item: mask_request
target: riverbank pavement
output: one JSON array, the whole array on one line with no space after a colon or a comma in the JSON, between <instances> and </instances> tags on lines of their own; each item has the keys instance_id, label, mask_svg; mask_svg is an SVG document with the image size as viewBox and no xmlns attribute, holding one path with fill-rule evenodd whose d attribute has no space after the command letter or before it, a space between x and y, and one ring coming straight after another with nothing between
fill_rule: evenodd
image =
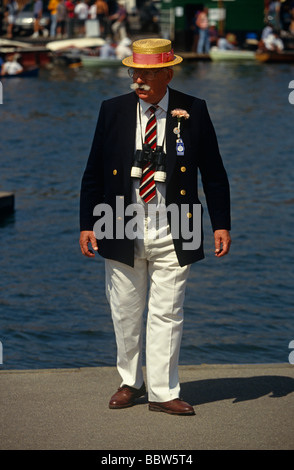
<instances>
[{"instance_id":1,"label":"riverbank pavement","mask_svg":"<svg viewBox=\"0 0 294 470\"><path fill-rule=\"evenodd\" d=\"M200 450L294 450L293 424L294 420L294 365L282 364L226 365L210 365L180 366L181 397L195 407L195 416L178 416L149 411L147 397L139 398L134 407L118 410L108 409L109 398L121 384L115 367L102 367L67 369L23 370L0 370L0 413L1 419L0 450L98 450L109 460L112 451L168 451L177 454Z\"/></svg>"}]
</instances>

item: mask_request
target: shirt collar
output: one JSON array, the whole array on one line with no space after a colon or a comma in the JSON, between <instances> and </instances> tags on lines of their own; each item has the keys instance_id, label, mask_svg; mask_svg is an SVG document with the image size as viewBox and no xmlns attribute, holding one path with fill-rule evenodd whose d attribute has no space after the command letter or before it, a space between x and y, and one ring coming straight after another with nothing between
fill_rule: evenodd
<instances>
[{"instance_id":1,"label":"shirt collar","mask_svg":"<svg viewBox=\"0 0 294 470\"><path fill-rule=\"evenodd\" d=\"M157 106L163 110L163 111L167 112L168 109L169 93L168 87L166 93L164 96L158 104ZM142 113L145 114L149 108L150 108L151 104L139 99L141 108L142 109Z\"/></svg>"}]
</instances>

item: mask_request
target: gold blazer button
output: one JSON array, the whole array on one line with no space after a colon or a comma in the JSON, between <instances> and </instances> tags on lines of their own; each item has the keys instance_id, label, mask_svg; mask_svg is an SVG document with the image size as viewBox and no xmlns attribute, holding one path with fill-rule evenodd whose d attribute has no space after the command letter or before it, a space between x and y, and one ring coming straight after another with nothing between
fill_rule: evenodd
<instances>
[{"instance_id":1,"label":"gold blazer button","mask_svg":"<svg viewBox=\"0 0 294 470\"><path fill-rule=\"evenodd\" d=\"M186 172L186 167L184 166L181 167L181 172Z\"/></svg>"},{"instance_id":2,"label":"gold blazer button","mask_svg":"<svg viewBox=\"0 0 294 470\"><path fill-rule=\"evenodd\" d=\"M188 212L187 215L188 218L192 218L192 213Z\"/></svg>"},{"instance_id":3,"label":"gold blazer button","mask_svg":"<svg viewBox=\"0 0 294 470\"><path fill-rule=\"evenodd\" d=\"M182 196L186 195L186 190L182 189L180 192L180 193Z\"/></svg>"},{"instance_id":4,"label":"gold blazer button","mask_svg":"<svg viewBox=\"0 0 294 470\"><path fill-rule=\"evenodd\" d=\"M117 175L117 170L115 168L113 171L113 175Z\"/></svg>"}]
</instances>

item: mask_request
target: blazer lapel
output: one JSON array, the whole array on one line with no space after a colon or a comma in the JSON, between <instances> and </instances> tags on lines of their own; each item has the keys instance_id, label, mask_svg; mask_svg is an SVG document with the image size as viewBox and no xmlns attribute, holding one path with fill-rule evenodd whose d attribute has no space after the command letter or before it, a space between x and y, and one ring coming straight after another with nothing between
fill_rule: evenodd
<instances>
[{"instance_id":1,"label":"blazer lapel","mask_svg":"<svg viewBox=\"0 0 294 470\"><path fill-rule=\"evenodd\" d=\"M166 184L168 184L172 175L176 161L177 156L176 151L176 136L173 131L177 124L176 120L171 115L171 111L180 106L177 104L176 95L173 89L169 89L169 102L167 114L166 119L166 150L167 156L166 169L167 175Z\"/></svg>"},{"instance_id":2,"label":"blazer lapel","mask_svg":"<svg viewBox=\"0 0 294 470\"><path fill-rule=\"evenodd\" d=\"M137 104L137 98L135 93L130 93L126 102L125 108L120 111L119 120L119 136L118 141L121 147L120 150L121 156L124 160L124 166L123 164L124 172L123 176L124 180L124 185L126 194L131 194L130 176L131 168L133 162L135 145L136 133L136 126ZM112 144L117 145L117 142Z\"/></svg>"}]
</instances>

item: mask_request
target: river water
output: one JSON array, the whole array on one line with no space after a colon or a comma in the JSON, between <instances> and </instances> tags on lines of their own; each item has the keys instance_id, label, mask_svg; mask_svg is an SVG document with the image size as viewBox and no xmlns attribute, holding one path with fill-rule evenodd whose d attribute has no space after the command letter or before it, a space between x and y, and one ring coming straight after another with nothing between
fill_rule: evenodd
<instances>
[{"instance_id":1,"label":"river water","mask_svg":"<svg viewBox=\"0 0 294 470\"><path fill-rule=\"evenodd\" d=\"M102 258L86 259L79 252L79 229L78 212L80 183L93 135L100 103L104 99L129 91L129 79L125 68L90 71L52 67L41 71L39 78L3 80L3 103L0 107L1 142L0 147L0 190L13 191L17 200L15 214L0 222L0 337L3 353L2 369L22 369L115 366L116 349L109 309L104 294L104 263ZM172 86L180 90L206 99L218 137L221 151L231 184L232 204L232 245L230 255L222 259L215 259L212 235L207 210L204 214L206 259L192 266L186 298L185 322L180 364L223 363L271 363L288 362L290 340L294 340L293 287L293 265L294 257L293 132L294 106L289 103L289 82L294 79L294 66L285 64L225 63L200 62L176 68Z\"/></svg>"}]
</instances>

